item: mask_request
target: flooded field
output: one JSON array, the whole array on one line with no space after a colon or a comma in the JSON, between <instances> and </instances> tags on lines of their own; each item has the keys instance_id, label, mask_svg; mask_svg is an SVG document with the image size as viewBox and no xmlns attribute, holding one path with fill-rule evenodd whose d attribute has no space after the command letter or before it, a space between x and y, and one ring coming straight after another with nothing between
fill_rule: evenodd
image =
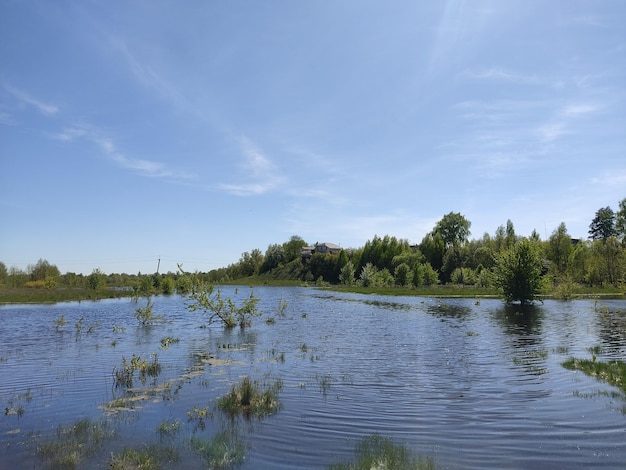
<instances>
[{"instance_id":1,"label":"flooded field","mask_svg":"<svg viewBox=\"0 0 626 470\"><path fill-rule=\"evenodd\" d=\"M162 320L146 326L136 318L136 309L146 307L146 299L0 307L0 458L0 468L44 468L76 462L78 468L107 468L130 453L149 450L163 468L235 467L244 469L275 468L322 468L353 459L355 443L370 435L389 437L419 455L431 457L438 468L623 468L626 461L626 397L616 388L560 366L568 357L626 360L626 301L548 301L522 313L495 300L367 296L299 288L254 288L263 315L245 329L208 325L206 315L187 311L183 297L153 297L153 312ZM275 389L280 407L258 416L230 415L217 407L217 401L247 377L262 389ZM226 287L223 294L240 299L250 294L248 287Z\"/></svg>"}]
</instances>

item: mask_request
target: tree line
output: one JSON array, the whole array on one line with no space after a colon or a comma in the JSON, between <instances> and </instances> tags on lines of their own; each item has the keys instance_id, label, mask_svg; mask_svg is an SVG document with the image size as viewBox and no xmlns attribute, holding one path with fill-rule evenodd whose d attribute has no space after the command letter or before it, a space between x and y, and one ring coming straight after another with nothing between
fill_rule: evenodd
<instances>
[{"instance_id":1,"label":"tree line","mask_svg":"<svg viewBox=\"0 0 626 470\"><path fill-rule=\"evenodd\" d=\"M201 274L207 282L222 283L258 276L279 280L297 280L310 283L356 285L367 287L415 287L439 284L468 285L506 289L505 275L507 262L520 264L525 257L534 270L540 269L541 282L550 283L553 287L578 285L591 287L618 286L626 281L626 198L620 201L617 213L608 206L598 210L589 225L589 239L572 239L564 222L544 241L535 229L529 236L518 236L511 220L498 227L493 234L486 233L480 238L471 240L471 222L461 213L451 212L443 216L417 245L390 235L375 236L359 248L346 248L337 253L315 253L311 256L302 256L302 249L309 244L297 234L282 244L270 244L264 252L258 249L243 253L236 263ZM53 287L59 285L97 289L108 286L132 286L138 293L175 292L185 293L191 286L185 286L185 277L175 273L144 275L111 274L107 276L96 269L88 276L72 273L60 274L56 266L42 259L23 272L14 266L8 269L0 261L0 285L12 287Z\"/></svg>"}]
</instances>

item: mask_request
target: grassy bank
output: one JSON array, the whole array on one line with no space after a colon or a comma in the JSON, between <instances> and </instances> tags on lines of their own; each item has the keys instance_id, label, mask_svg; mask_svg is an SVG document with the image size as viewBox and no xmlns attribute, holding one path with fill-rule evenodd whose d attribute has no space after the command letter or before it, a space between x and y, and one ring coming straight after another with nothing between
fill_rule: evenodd
<instances>
[{"instance_id":1,"label":"grassy bank","mask_svg":"<svg viewBox=\"0 0 626 470\"><path fill-rule=\"evenodd\" d=\"M596 361L594 357L592 360L570 358L561 365L570 370L578 370L599 380L604 381L616 387L620 388L623 393L626 393L626 363L622 361L617 360L606 362Z\"/></svg>"},{"instance_id":2,"label":"grassy bank","mask_svg":"<svg viewBox=\"0 0 626 470\"><path fill-rule=\"evenodd\" d=\"M49 289L27 288L0 288L0 304L15 303L53 303L69 301L90 300L98 300L102 299L128 297L132 296L133 292L129 290L115 290L103 289L97 290L74 288L61 288Z\"/></svg>"}]
</instances>

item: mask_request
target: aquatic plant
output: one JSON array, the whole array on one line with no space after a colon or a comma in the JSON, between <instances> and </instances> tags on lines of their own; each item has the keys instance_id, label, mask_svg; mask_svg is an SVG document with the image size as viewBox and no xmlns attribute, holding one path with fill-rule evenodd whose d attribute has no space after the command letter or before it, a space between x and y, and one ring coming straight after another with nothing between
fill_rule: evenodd
<instances>
[{"instance_id":1,"label":"aquatic plant","mask_svg":"<svg viewBox=\"0 0 626 470\"><path fill-rule=\"evenodd\" d=\"M192 450L198 454L206 461L208 468L215 469L229 468L236 464L243 462L245 455L245 448L243 443L234 433L222 432L216 435L210 440L206 440L195 437L191 438L190 443Z\"/></svg>"},{"instance_id":2,"label":"aquatic plant","mask_svg":"<svg viewBox=\"0 0 626 470\"><path fill-rule=\"evenodd\" d=\"M284 317L285 316L288 305L287 301L281 299L278 305L275 309L275 315L280 317Z\"/></svg>"},{"instance_id":3,"label":"aquatic plant","mask_svg":"<svg viewBox=\"0 0 626 470\"><path fill-rule=\"evenodd\" d=\"M356 459L353 463L339 464L335 464L328 467L332 470L371 470L375 469L394 470L434 470L436 467L434 461L429 457L416 456L407 449L406 445L397 444L390 438L382 437L378 435L373 435L365 438L357 444L355 449L356 455Z\"/></svg>"},{"instance_id":4,"label":"aquatic plant","mask_svg":"<svg viewBox=\"0 0 626 470\"><path fill-rule=\"evenodd\" d=\"M161 315L154 314L153 309L153 305L150 298L148 300L145 308L137 308L135 312L135 316L140 322L143 326L147 326L152 325L163 322L165 318Z\"/></svg>"},{"instance_id":5,"label":"aquatic plant","mask_svg":"<svg viewBox=\"0 0 626 470\"><path fill-rule=\"evenodd\" d=\"M151 362L138 356L133 353L130 361L127 361L125 357L122 358L122 367L120 368L115 367L113 373L116 387L122 386L131 387L133 386L134 373L138 370L140 373L140 379L144 384L148 376L153 377L157 377L161 370L161 365L159 364L157 355L153 353L149 356L153 359Z\"/></svg>"},{"instance_id":6,"label":"aquatic plant","mask_svg":"<svg viewBox=\"0 0 626 470\"><path fill-rule=\"evenodd\" d=\"M84 316L81 316L79 320L76 322L75 323L76 332L79 333L82 331L82 327L84 320Z\"/></svg>"},{"instance_id":7,"label":"aquatic plant","mask_svg":"<svg viewBox=\"0 0 626 470\"><path fill-rule=\"evenodd\" d=\"M176 343L180 342L180 339L169 336L168 337L162 338L160 341L160 349L168 349L170 344Z\"/></svg>"},{"instance_id":8,"label":"aquatic plant","mask_svg":"<svg viewBox=\"0 0 626 470\"><path fill-rule=\"evenodd\" d=\"M606 382L621 389L622 392L626 393L626 362L618 360L606 362L593 360L579 359L573 357L562 363L562 366L570 370L579 370L586 374L595 378Z\"/></svg>"},{"instance_id":9,"label":"aquatic plant","mask_svg":"<svg viewBox=\"0 0 626 470\"><path fill-rule=\"evenodd\" d=\"M277 398L278 394L282 388L282 380L276 380L273 385L263 388L257 381L253 381L248 377L244 377L241 382L235 384L227 394L219 398L217 402L218 408L232 417L242 414L246 419L252 416L261 417L273 413L281 406Z\"/></svg>"},{"instance_id":10,"label":"aquatic plant","mask_svg":"<svg viewBox=\"0 0 626 470\"><path fill-rule=\"evenodd\" d=\"M177 462L179 459L178 451L173 447L169 446L165 447L152 444L139 449L131 448L125 448L121 453L112 455L109 461L110 468L114 470L127 470L131 469L144 470L157 470L162 468L164 463L171 464Z\"/></svg>"},{"instance_id":11,"label":"aquatic plant","mask_svg":"<svg viewBox=\"0 0 626 470\"><path fill-rule=\"evenodd\" d=\"M201 310L204 313L209 315L209 324L219 320L226 328L231 328L238 325L243 328L250 325L252 318L260 315L257 305L259 299L255 297L252 290L249 296L238 304L230 297L224 298L220 288L216 288L213 284L201 280L197 275L192 278L192 287L187 297L191 301L187 306L188 310L193 311ZM179 264L179 269L183 277L191 277L190 273L185 273ZM237 288L234 295L238 294Z\"/></svg>"},{"instance_id":12,"label":"aquatic plant","mask_svg":"<svg viewBox=\"0 0 626 470\"><path fill-rule=\"evenodd\" d=\"M333 381L331 374L327 374L323 375L316 375L316 379L324 396L325 396L330 389Z\"/></svg>"},{"instance_id":13,"label":"aquatic plant","mask_svg":"<svg viewBox=\"0 0 626 470\"><path fill-rule=\"evenodd\" d=\"M207 427L205 421L208 418L212 418L212 414L208 412L208 407L202 408L203 409L194 406L193 410L187 412L188 420L190 422L194 422L194 433L198 429L203 430Z\"/></svg>"},{"instance_id":14,"label":"aquatic plant","mask_svg":"<svg viewBox=\"0 0 626 470\"><path fill-rule=\"evenodd\" d=\"M49 441L38 446L37 450L39 455L51 468L68 469L76 468L84 459L100 450L104 443L115 436L115 432L109 429L106 421L94 422L88 419L82 419L67 427L58 427L54 438Z\"/></svg>"},{"instance_id":15,"label":"aquatic plant","mask_svg":"<svg viewBox=\"0 0 626 470\"><path fill-rule=\"evenodd\" d=\"M56 331L60 331L60 327L61 328L69 323L65 320L65 317L63 313L58 319L53 320L53 323L55 326Z\"/></svg>"},{"instance_id":16,"label":"aquatic plant","mask_svg":"<svg viewBox=\"0 0 626 470\"><path fill-rule=\"evenodd\" d=\"M161 422L157 427L157 431L161 437L177 433L180 429L181 424L179 420L165 420Z\"/></svg>"}]
</instances>

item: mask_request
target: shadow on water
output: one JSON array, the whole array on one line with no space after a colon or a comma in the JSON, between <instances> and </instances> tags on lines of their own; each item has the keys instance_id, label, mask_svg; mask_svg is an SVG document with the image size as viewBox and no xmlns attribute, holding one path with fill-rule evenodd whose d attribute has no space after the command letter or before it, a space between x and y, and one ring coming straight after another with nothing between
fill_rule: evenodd
<instances>
[{"instance_id":1,"label":"shadow on water","mask_svg":"<svg viewBox=\"0 0 626 470\"><path fill-rule=\"evenodd\" d=\"M544 306L535 304L531 305L508 304L494 311L494 316L498 324L502 326L505 334L504 339L510 341L508 349L511 353L512 364L516 370L520 371L522 377L542 376L548 372L546 365L548 351L543 345L543 323L545 315Z\"/></svg>"},{"instance_id":2,"label":"shadow on water","mask_svg":"<svg viewBox=\"0 0 626 470\"><path fill-rule=\"evenodd\" d=\"M453 318L462 319L471 315L472 313L472 309L470 305L457 303L449 303L444 300L437 300L435 304L429 305L426 308L427 313L436 317L443 318Z\"/></svg>"},{"instance_id":3,"label":"shadow on water","mask_svg":"<svg viewBox=\"0 0 626 470\"><path fill-rule=\"evenodd\" d=\"M542 305L531 305L509 304L495 310L493 316L502 327L505 333L511 335L516 335L520 337L527 336L539 336L542 332L542 325L545 313Z\"/></svg>"},{"instance_id":4,"label":"shadow on water","mask_svg":"<svg viewBox=\"0 0 626 470\"><path fill-rule=\"evenodd\" d=\"M626 352L623 346L626 342L626 309L617 307L621 304L609 302L595 303L595 310L596 314L595 318L598 326L598 334L602 340L606 352L615 355L619 358Z\"/></svg>"}]
</instances>

